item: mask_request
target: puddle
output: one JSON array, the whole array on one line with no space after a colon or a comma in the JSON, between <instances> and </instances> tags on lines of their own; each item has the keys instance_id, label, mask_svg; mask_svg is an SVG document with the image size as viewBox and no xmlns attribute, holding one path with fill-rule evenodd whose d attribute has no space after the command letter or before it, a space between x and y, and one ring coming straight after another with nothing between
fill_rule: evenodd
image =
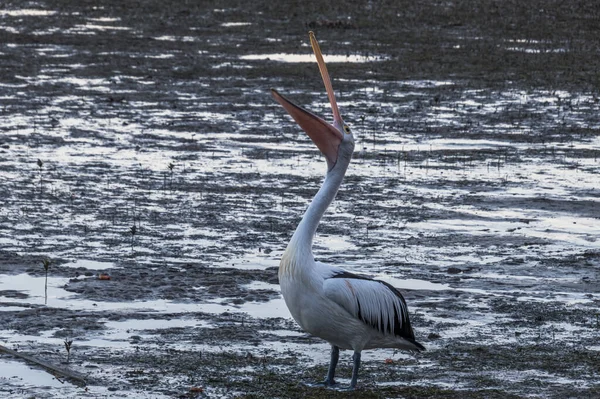
<instances>
[{"instance_id":1,"label":"puddle","mask_svg":"<svg viewBox=\"0 0 600 399\"><path fill-rule=\"evenodd\" d=\"M22 304L24 303L36 305L43 305L45 302L45 277L34 277L24 273L16 275L0 275L0 291L5 290L14 290L27 295L28 297L26 301L15 298L2 298L7 302L14 302ZM69 278L48 277L47 281L48 295L48 306L63 306L73 294L66 291L62 288L68 282Z\"/></svg>"},{"instance_id":2,"label":"puddle","mask_svg":"<svg viewBox=\"0 0 600 399\"><path fill-rule=\"evenodd\" d=\"M53 15L57 13L56 11L47 10L33 9L17 9L15 10L0 10L0 16L21 17L25 17L29 16L34 17L40 17Z\"/></svg>"},{"instance_id":3,"label":"puddle","mask_svg":"<svg viewBox=\"0 0 600 399\"><path fill-rule=\"evenodd\" d=\"M553 49L543 48L538 48L516 47L507 47L506 50L532 54L549 53L563 53L567 52L567 48L557 48Z\"/></svg>"},{"instance_id":4,"label":"puddle","mask_svg":"<svg viewBox=\"0 0 600 399\"><path fill-rule=\"evenodd\" d=\"M316 236L315 239L314 244L317 248L321 247L326 248L333 251L351 251L357 249L356 245L352 243L346 238L342 237L326 236Z\"/></svg>"},{"instance_id":5,"label":"puddle","mask_svg":"<svg viewBox=\"0 0 600 399\"><path fill-rule=\"evenodd\" d=\"M2 358L0 361L0 384L13 385L18 385L28 389L37 388L63 388L64 382L58 380L50 374L42 370L32 368L20 361L12 361Z\"/></svg>"},{"instance_id":6,"label":"puddle","mask_svg":"<svg viewBox=\"0 0 600 399\"><path fill-rule=\"evenodd\" d=\"M273 284L260 281L254 281L251 283L242 285L243 288L251 290L270 290L279 291L280 289L278 284Z\"/></svg>"},{"instance_id":7,"label":"puddle","mask_svg":"<svg viewBox=\"0 0 600 399\"><path fill-rule=\"evenodd\" d=\"M107 311L119 311L134 310L147 312L168 313L202 312L220 314L224 312L245 313L252 317L260 318L279 317L288 317L289 313L283 299L279 298L266 302L248 302L242 305L232 305L217 303L182 303L175 301L160 299L156 300L120 302L116 301L94 301L78 298L77 294L67 291L63 288L68 282L69 278L62 278L48 277L48 297L47 306L72 310L81 310L102 312ZM0 290L15 290L28 296L26 300L18 298L2 298L5 302L22 304L41 305L45 304L44 289L45 277L33 277L27 274L0 276ZM278 290L278 286L261 282L257 282L244 286L250 289L261 289ZM22 311L28 308L11 307Z\"/></svg>"},{"instance_id":8,"label":"puddle","mask_svg":"<svg viewBox=\"0 0 600 399\"><path fill-rule=\"evenodd\" d=\"M431 282L423 280L408 278L407 279L394 277L384 274L380 274L373 277L377 279L386 282L398 289L419 290L433 290L437 291L442 290L453 290L448 285L436 283Z\"/></svg>"},{"instance_id":9,"label":"puddle","mask_svg":"<svg viewBox=\"0 0 600 399\"><path fill-rule=\"evenodd\" d=\"M315 56L312 54L301 54L279 53L273 53L271 54L252 54L242 55L238 58L242 60L257 61L273 61L291 63L315 63ZM326 63L362 63L378 61L383 61L388 58L384 56L364 56L351 54L345 55L339 55L325 54L323 56Z\"/></svg>"},{"instance_id":10,"label":"puddle","mask_svg":"<svg viewBox=\"0 0 600 399\"><path fill-rule=\"evenodd\" d=\"M62 265L60 265L64 267L77 268L83 268L91 270L105 270L109 269L116 268L116 265L112 262L106 262L90 260L83 259L79 259Z\"/></svg>"},{"instance_id":11,"label":"puddle","mask_svg":"<svg viewBox=\"0 0 600 399\"><path fill-rule=\"evenodd\" d=\"M240 269L249 270L257 269L262 270L272 267L279 267L279 258L270 254L268 256L264 255L254 255L250 254L241 258L229 260L219 265L225 267L232 267Z\"/></svg>"},{"instance_id":12,"label":"puddle","mask_svg":"<svg viewBox=\"0 0 600 399\"><path fill-rule=\"evenodd\" d=\"M174 41L189 42L193 42L198 40L198 38L197 37L189 36L173 36L165 35L163 36L159 36L153 37L154 40L165 41Z\"/></svg>"},{"instance_id":13,"label":"puddle","mask_svg":"<svg viewBox=\"0 0 600 399\"><path fill-rule=\"evenodd\" d=\"M101 25L89 23L84 25L76 25L69 29L70 32L81 33L97 31L128 31L132 29L124 26Z\"/></svg>"},{"instance_id":14,"label":"puddle","mask_svg":"<svg viewBox=\"0 0 600 399\"><path fill-rule=\"evenodd\" d=\"M233 27L248 26L253 24L250 22L227 22L225 23L221 23L220 26L225 27Z\"/></svg>"}]
</instances>

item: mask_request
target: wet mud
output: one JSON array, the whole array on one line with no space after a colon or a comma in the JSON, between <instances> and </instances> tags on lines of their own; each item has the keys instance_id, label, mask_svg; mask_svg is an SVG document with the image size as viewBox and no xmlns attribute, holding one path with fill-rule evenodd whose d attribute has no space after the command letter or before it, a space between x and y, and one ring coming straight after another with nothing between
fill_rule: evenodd
<instances>
[{"instance_id":1,"label":"wet mud","mask_svg":"<svg viewBox=\"0 0 600 399\"><path fill-rule=\"evenodd\" d=\"M3 4L0 15L0 344L80 372L88 379L88 388L80 388L3 354L0 358L0 396L17 398L374 397L449 398L600 397L600 283L600 178L599 9L591 2L532 1L376 2L213 2L47 1ZM326 55L336 56L329 65L342 114L359 139L346 179L320 226L314 247L317 259L389 281L406 295L416 336L428 349L418 355L387 350L364 351L358 391L352 393L308 387L327 373L329 345L300 331L279 296L277 262L325 173L325 162L306 136L268 95L272 86L318 114L329 117L328 103L306 38L314 30ZM350 354L342 352L339 368L340 382L350 382ZM73 341L68 359L64 341ZM51 262L46 276L43 259Z\"/></svg>"}]
</instances>

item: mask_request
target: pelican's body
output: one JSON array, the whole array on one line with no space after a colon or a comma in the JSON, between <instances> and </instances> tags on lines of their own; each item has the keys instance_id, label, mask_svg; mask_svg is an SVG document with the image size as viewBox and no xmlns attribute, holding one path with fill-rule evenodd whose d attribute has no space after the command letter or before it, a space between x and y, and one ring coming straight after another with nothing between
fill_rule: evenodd
<instances>
[{"instance_id":1,"label":"pelican's body","mask_svg":"<svg viewBox=\"0 0 600 399\"><path fill-rule=\"evenodd\" d=\"M293 318L306 332L323 339L340 349L359 351L366 349L381 348L397 348L411 350L419 350L423 349L414 339L407 317L403 312L406 305L395 292L382 282L362 277L322 263L313 261L311 268L304 266L305 273L287 277L283 271L279 274L282 293ZM360 296L365 302L361 305L361 311L368 307L377 312L373 321L359 316ZM397 323L396 319L400 319L400 329L404 320L404 337L393 333L394 327ZM393 307L396 302L396 312L381 312L381 305ZM387 329L379 330L379 317ZM287 262L285 254L281 262Z\"/></svg>"},{"instance_id":2,"label":"pelican's body","mask_svg":"<svg viewBox=\"0 0 600 399\"><path fill-rule=\"evenodd\" d=\"M294 319L307 332L332 344L331 361L328 374L324 384L330 386L335 384L334 377L340 349L350 349L354 351L354 366L350 388L355 388L360 364L360 354L363 349L382 348L395 348L419 351L425 348L416 341L410 324L407 305L400 292L387 283L350 273L314 260L312 244L317 227L324 213L335 197L351 159L354 148L354 138L349 128L343 121L338 110L330 80L316 39L311 31L310 38L325 85L334 116L333 125L289 101L273 89L272 94L305 131L325 156L329 168L324 183L309 206L282 256L279 268L279 278L282 295Z\"/></svg>"}]
</instances>

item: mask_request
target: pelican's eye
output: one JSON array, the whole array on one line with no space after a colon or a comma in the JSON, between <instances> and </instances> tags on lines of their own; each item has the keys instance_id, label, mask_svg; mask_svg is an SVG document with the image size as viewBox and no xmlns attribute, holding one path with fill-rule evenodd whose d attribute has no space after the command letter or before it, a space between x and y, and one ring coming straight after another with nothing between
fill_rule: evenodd
<instances>
[{"instance_id":1,"label":"pelican's eye","mask_svg":"<svg viewBox=\"0 0 600 399\"><path fill-rule=\"evenodd\" d=\"M343 126L344 131L346 134L350 134L350 128L346 125Z\"/></svg>"}]
</instances>

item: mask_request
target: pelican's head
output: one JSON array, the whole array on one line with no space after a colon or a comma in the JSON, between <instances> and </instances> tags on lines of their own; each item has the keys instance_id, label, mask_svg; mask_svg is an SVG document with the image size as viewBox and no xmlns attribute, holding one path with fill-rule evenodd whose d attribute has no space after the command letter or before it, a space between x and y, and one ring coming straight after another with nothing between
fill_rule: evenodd
<instances>
[{"instance_id":1,"label":"pelican's head","mask_svg":"<svg viewBox=\"0 0 600 399\"><path fill-rule=\"evenodd\" d=\"M333 122L330 124L323 119L299 106L284 97L275 90L271 89L272 95L287 111L307 134L324 155L328 164L328 170L332 170L337 165L339 160L349 161L352 155L354 147L354 138L350 129L347 124L343 121L339 111L329 76L320 48L313 32L309 32L311 44L316 57L319 68L328 96L333 115Z\"/></svg>"}]
</instances>

